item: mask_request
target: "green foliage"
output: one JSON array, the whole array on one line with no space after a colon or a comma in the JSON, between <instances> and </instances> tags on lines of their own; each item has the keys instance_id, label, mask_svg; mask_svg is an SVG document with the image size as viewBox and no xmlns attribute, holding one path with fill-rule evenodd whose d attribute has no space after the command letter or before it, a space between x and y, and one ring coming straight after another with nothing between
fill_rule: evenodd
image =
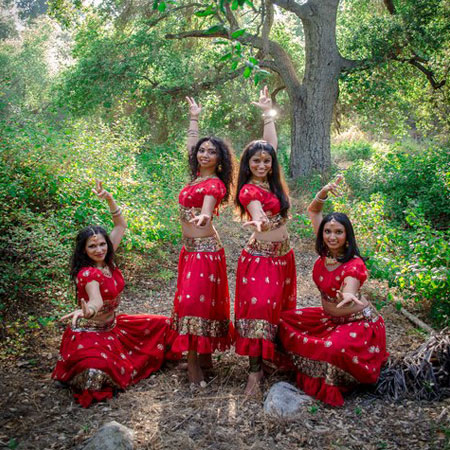
<instances>
[{"instance_id":1,"label":"green foliage","mask_svg":"<svg viewBox=\"0 0 450 450\"><path fill-rule=\"evenodd\" d=\"M386 207L390 217L398 223L407 223L408 227L413 227L412 219L408 219L412 213L420 217L423 216L437 228L447 227L450 219L449 207L450 191L450 156L449 149L435 146L431 146L419 152L398 146L394 146L390 151L376 153L370 162L358 160L346 173L347 182L357 197L367 201L373 193L380 193L389 198L389 202Z\"/></svg>"},{"instance_id":2,"label":"green foliage","mask_svg":"<svg viewBox=\"0 0 450 450\"><path fill-rule=\"evenodd\" d=\"M444 325L450 321L449 276L450 248L449 243L450 233L448 229L435 229L448 223L448 214L450 201L449 188L449 152L442 148L426 148L412 153L398 145L386 152L377 151L370 161L356 161L345 173L345 179L349 190L345 196L333 200L333 209L347 213L352 219L359 244L364 254L370 257L367 263L373 277L387 280L390 286L395 286L408 298L412 298L430 308L431 317L438 325Z\"/></svg>"},{"instance_id":3,"label":"green foliage","mask_svg":"<svg viewBox=\"0 0 450 450\"><path fill-rule=\"evenodd\" d=\"M331 147L331 154L335 161L340 161L345 160L345 161L368 160L372 155L373 151L372 147L370 143L365 141L353 141L349 142L343 142L339 144L335 145Z\"/></svg>"}]
</instances>

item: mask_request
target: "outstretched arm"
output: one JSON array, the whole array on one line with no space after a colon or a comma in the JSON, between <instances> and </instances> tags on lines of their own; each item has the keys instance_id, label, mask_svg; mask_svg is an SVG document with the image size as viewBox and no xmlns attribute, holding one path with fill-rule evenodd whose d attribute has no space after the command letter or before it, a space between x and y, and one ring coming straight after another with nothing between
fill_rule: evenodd
<instances>
[{"instance_id":1,"label":"outstretched arm","mask_svg":"<svg viewBox=\"0 0 450 450\"><path fill-rule=\"evenodd\" d=\"M275 117L276 113L273 107L271 98L267 86L263 86L265 87L260 91L260 96L258 102L253 102L251 103L261 109L264 123L263 139L273 146L274 149L277 150L278 141L277 138L277 134L275 124Z\"/></svg>"},{"instance_id":2,"label":"outstretched arm","mask_svg":"<svg viewBox=\"0 0 450 450\"><path fill-rule=\"evenodd\" d=\"M204 228L211 223L212 216L217 200L214 196L206 195L204 198L201 211L199 215L192 218L189 222L194 224L197 228Z\"/></svg>"},{"instance_id":3,"label":"outstretched arm","mask_svg":"<svg viewBox=\"0 0 450 450\"><path fill-rule=\"evenodd\" d=\"M192 150L195 146L197 144L199 135L198 124L199 116L201 112L202 108L200 104L197 105L196 101L191 97L185 97L189 105L189 110L190 118L189 127L187 133L187 146L188 154L190 154Z\"/></svg>"},{"instance_id":4,"label":"outstretched arm","mask_svg":"<svg viewBox=\"0 0 450 450\"><path fill-rule=\"evenodd\" d=\"M323 217L322 211L324 203L328 197L328 192L334 195L338 195L338 185L343 179L343 175L337 175L335 182L329 183L326 185L318 192L313 200L308 207L307 211L313 227L316 236Z\"/></svg>"},{"instance_id":5,"label":"outstretched arm","mask_svg":"<svg viewBox=\"0 0 450 450\"><path fill-rule=\"evenodd\" d=\"M243 224L243 227L253 227L259 232L263 231L263 225L267 222L268 218L263 209L261 202L258 200L253 200L247 205L247 209L251 216L252 221L248 221Z\"/></svg>"},{"instance_id":6,"label":"outstretched arm","mask_svg":"<svg viewBox=\"0 0 450 450\"><path fill-rule=\"evenodd\" d=\"M114 251L116 251L125 232L127 225L126 221L122 214L122 208L118 206L113 198L112 194L105 190L102 186L102 182L96 179L96 188L92 191L101 199L106 199L111 213L114 225L113 230L109 234L110 239L113 245Z\"/></svg>"}]
</instances>

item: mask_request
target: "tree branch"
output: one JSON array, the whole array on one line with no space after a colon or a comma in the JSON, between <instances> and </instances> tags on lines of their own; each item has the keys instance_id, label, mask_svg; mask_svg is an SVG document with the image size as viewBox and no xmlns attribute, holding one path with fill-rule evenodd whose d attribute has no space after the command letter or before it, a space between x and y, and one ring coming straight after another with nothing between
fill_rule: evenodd
<instances>
[{"instance_id":1,"label":"tree branch","mask_svg":"<svg viewBox=\"0 0 450 450\"><path fill-rule=\"evenodd\" d=\"M408 63L412 65L418 69L423 73L424 73L431 85L435 90L439 89L446 84L446 80L444 79L439 82L435 79L435 76L433 72L425 67L419 60L421 58L415 56L409 59L394 58L396 61Z\"/></svg>"},{"instance_id":2,"label":"tree branch","mask_svg":"<svg viewBox=\"0 0 450 450\"><path fill-rule=\"evenodd\" d=\"M159 15L156 19L147 21L147 25L150 27L156 26L158 23L164 20L175 12L180 10L192 8L206 8L207 5L206 5L202 3L188 3L190 4L180 6L169 10Z\"/></svg>"},{"instance_id":3,"label":"tree branch","mask_svg":"<svg viewBox=\"0 0 450 450\"><path fill-rule=\"evenodd\" d=\"M261 38L263 42L263 51L266 55L269 51L269 35L273 24L274 16L274 9L273 4L271 0L263 0L265 16L264 15L264 20L262 28Z\"/></svg>"},{"instance_id":4,"label":"tree branch","mask_svg":"<svg viewBox=\"0 0 450 450\"><path fill-rule=\"evenodd\" d=\"M396 13L395 4L394 6L393 0L384 0L384 3L387 9L391 15L395 15Z\"/></svg>"},{"instance_id":5,"label":"tree branch","mask_svg":"<svg viewBox=\"0 0 450 450\"><path fill-rule=\"evenodd\" d=\"M314 13L308 1L306 3L300 4L293 0L272 0L274 4L278 5L280 7L293 13L301 19L307 19L311 17Z\"/></svg>"}]
</instances>

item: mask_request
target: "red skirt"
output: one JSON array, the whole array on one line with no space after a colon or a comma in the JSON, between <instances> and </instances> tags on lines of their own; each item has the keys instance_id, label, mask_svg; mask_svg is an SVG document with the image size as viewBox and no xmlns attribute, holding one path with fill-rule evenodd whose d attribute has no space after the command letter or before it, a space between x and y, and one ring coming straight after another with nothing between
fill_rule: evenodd
<instances>
[{"instance_id":1,"label":"red skirt","mask_svg":"<svg viewBox=\"0 0 450 450\"><path fill-rule=\"evenodd\" d=\"M178 268L177 290L175 296L172 317L172 328L178 333L172 348L176 352L196 351L201 354L210 354L216 350L224 351L231 347L233 335L233 326L230 320L230 301L227 276L225 252L216 236L204 238L184 239L184 245L180 253Z\"/></svg>"},{"instance_id":2,"label":"red skirt","mask_svg":"<svg viewBox=\"0 0 450 450\"><path fill-rule=\"evenodd\" d=\"M283 312L281 318L279 335L282 346L287 353L297 372L297 384L305 393L333 406L342 406L344 402L343 394L359 383L375 383L379 376L381 368L387 359L385 327L383 318L370 306L361 312L342 317L334 317L325 313L322 307L315 307Z\"/></svg>"},{"instance_id":3,"label":"red skirt","mask_svg":"<svg viewBox=\"0 0 450 450\"><path fill-rule=\"evenodd\" d=\"M275 361L275 338L277 334L281 311L296 308L296 270L294 252L290 247L289 240L278 243L259 241L252 239L239 257L236 280L235 317L236 341L236 353L253 357L260 356L264 359Z\"/></svg>"},{"instance_id":4,"label":"red skirt","mask_svg":"<svg viewBox=\"0 0 450 450\"><path fill-rule=\"evenodd\" d=\"M146 315L134 315L120 314L114 320L100 328L92 322L87 322L96 328L67 328L63 335L60 348L60 356L52 375L53 379L69 384L73 388L75 398L82 406L87 407L95 400L99 401L107 398L111 398L113 394L113 389L122 389L141 380L160 368L166 357L177 357L173 354L169 353L170 345L176 336L170 328L170 319L164 316Z\"/></svg>"}]
</instances>

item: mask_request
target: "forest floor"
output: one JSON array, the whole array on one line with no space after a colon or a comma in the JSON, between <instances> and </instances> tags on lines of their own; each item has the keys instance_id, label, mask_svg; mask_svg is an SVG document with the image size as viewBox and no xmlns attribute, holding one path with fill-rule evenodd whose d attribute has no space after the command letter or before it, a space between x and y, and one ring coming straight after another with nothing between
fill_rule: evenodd
<instances>
[{"instance_id":1,"label":"forest floor","mask_svg":"<svg viewBox=\"0 0 450 450\"><path fill-rule=\"evenodd\" d=\"M68 390L57 387L49 378L57 360L59 344L63 330L62 326L42 328L35 336L32 344L23 356L5 362L0 370L0 448L35 449L78 449L102 424L114 420L134 430L136 449L250 449L254 450L275 449L450 449L450 399L441 402L405 401L393 403L364 391L350 393L343 408L332 408L315 401L305 406L303 412L292 422L267 416L263 410L263 399L247 399L242 395L247 375L247 361L231 352L214 356L214 372L206 389L199 392L191 392L185 372L175 367L166 367L105 403L99 403L85 409L76 404ZM143 273L124 271L128 286L123 295L121 311L128 313L149 313L170 315L176 281L178 248L168 245ZM388 349L392 356L400 355L419 346L427 338L390 304L381 309L387 328ZM319 297L311 278L311 269L316 258L312 242L291 237L296 256L298 279L298 306L319 305ZM234 282L237 259L250 233L233 221L229 211L215 221L227 253L231 297L234 298ZM376 280L369 280L365 292L374 300L381 300L387 291L386 286ZM264 380L263 389L264 394L278 380L294 381L286 374L275 373Z\"/></svg>"}]
</instances>

